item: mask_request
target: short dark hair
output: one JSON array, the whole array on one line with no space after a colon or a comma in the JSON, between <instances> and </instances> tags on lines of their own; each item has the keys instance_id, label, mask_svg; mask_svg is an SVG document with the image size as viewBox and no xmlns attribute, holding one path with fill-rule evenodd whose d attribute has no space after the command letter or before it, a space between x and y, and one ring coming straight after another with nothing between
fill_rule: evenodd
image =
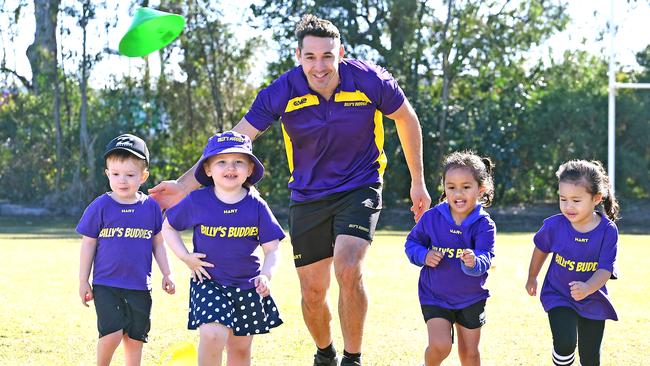
<instances>
[{"instance_id":1,"label":"short dark hair","mask_svg":"<svg viewBox=\"0 0 650 366\"><path fill-rule=\"evenodd\" d=\"M105 155L105 165L107 169L107 165L108 159L113 160L124 161L130 159L143 163L142 164L143 171L148 169L148 165L146 160L138 157L129 151L125 150L117 149L119 150L114 150Z\"/></svg>"},{"instance_id":2,"label":"short dark hair","mask_svg":"<svg viewBox=\"0 0 650 366\"><path fill-rule=\"evenodd\" d=\"M303 40L306 36L313 36L327 38L340 39L340 33L337 27L331 22L327 20L319 18L312 14L304 14L298 23L295 28L295 35L298 41L298 47L302 50Z\"/></svg>"}]
</instances>

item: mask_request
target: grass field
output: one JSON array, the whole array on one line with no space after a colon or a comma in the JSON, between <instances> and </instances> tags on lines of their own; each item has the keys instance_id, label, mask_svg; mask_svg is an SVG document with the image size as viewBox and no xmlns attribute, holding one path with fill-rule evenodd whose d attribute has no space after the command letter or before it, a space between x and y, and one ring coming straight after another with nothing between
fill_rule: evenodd
<instances>
[{"instance_id":1,"label":"grass field","mask_svg":"<svg viewBox=\"0 0 650 366\"><path fill-rule=\"evenodd\" d=\"M95 355L96 330L94 309L81 306L77 293L79 240L70 223L4 221L0 228L0 365L93 365ZM366 264L365 280L371 298L364 341L364 365L416 366L422 364L422 355L426 342L426 332L417 301L417 268L409 263L403 253L404 232L380 232L370 251ZM483 365L541 365L550 363L551 337L546 317L537 298L530 298L523 290L532 243L532 234L499 234L497 242L497 256L488 281L492 296L487 303L487 324L483 328L481 349ZM609 289L620 318L618 322L607 321L602 351L602 365L646 365L650 363L648 298L650 287L647 253L650 236L622 235L619 242L619 256L620 280L609 282ZM310 365L314 348L301 318L298 282L291 260L290 245L285 241L282 265L273 282L273 295L280 308L285 324L268 335L259 336L254 339L253 365ZM167 295L159 288L160 274L154 264L154 302L150 340L144 349L144 365L158 365L162 354L172 346L184 341L197 342L197 333L186 330L188 270L173 257L173 267L178 290L174 296ZM343 350L336 314L334 321L335 346ZM459 365L455 348L446 365ZM330 294L330 302L336 310L337 287ZM115 365L123 364L121 348L114 357Z\"/></svg>"}]
</instances>

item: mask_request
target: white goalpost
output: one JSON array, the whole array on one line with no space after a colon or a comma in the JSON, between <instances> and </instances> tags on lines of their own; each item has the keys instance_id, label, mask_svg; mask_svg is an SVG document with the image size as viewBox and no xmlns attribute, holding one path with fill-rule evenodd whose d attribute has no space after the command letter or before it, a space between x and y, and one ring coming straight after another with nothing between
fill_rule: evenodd
<instances>
[{"instance_id":1,"label":"white goalpost","mask_svg":"<svg viewBox=\"0 0 650 366\"><path fill-rule=\"evenodd\" d=\"M609 93L608 118L608 158L607 165L609 178L612 186L612 190L615 191L615 98L617 89L650 89L650 83L618 83L615 79L615 37L616 29L614 13L615 7L615 0L611 0L610 18L608 23L610 39L609 75L609 85L608 89Z\"/></svg>"}]
</instances>

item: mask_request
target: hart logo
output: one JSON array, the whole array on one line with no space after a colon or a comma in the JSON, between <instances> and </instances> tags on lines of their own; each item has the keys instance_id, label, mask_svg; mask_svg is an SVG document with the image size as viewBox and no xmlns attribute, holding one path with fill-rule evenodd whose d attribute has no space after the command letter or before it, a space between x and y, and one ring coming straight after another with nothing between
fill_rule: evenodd
<instances>
[{"instance_id":1,"label":"hart logo","mask_svg":"<svg viewBox=\"0 0 650 366\"><path fill-rule=\"evenodd\" d=\"M458 230L450 229L450 233L461 235L462 233L462 231Z\"/></svg>"},{"instance_id":2,"label":"hart logo","mask_svg":"<svg viewBox=\"0 0 650 366\"><path fill-rule=\"evenodd\" d=\"M293 102L293 105L296 106L296 107L306 103L308 98L304 97L298 100Z\"/></svg>"},{"instance_id":3,"label":"hart logo","mask_svg":"<svg viewBox=\"0 0 650 366\"><path fill-rule=\"evenodd\" d=\"M578 242L583 243L587 243L589 239L587 238L577 238L576 236L575 241Z\"/></svg>"}]
</instances>

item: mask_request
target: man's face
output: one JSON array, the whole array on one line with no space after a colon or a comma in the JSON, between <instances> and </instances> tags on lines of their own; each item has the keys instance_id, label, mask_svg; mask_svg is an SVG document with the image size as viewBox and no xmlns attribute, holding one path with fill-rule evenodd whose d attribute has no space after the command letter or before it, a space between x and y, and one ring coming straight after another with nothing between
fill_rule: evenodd
<instances>
[{"instance_id":1,"label":"man's face","mask_svg":"<svg viewBox=\"0 0 650 366\"><path fill-rule=\"evenodd\" d=\"M298 48L296 51L296 56L306 76L311 89L327 98L329 98L339 83L339 77L338 73L339 63L343 59L344 51L339 39L311 36L306 36L303 40L302 49Z\"/></svg>"}]
</instances>

